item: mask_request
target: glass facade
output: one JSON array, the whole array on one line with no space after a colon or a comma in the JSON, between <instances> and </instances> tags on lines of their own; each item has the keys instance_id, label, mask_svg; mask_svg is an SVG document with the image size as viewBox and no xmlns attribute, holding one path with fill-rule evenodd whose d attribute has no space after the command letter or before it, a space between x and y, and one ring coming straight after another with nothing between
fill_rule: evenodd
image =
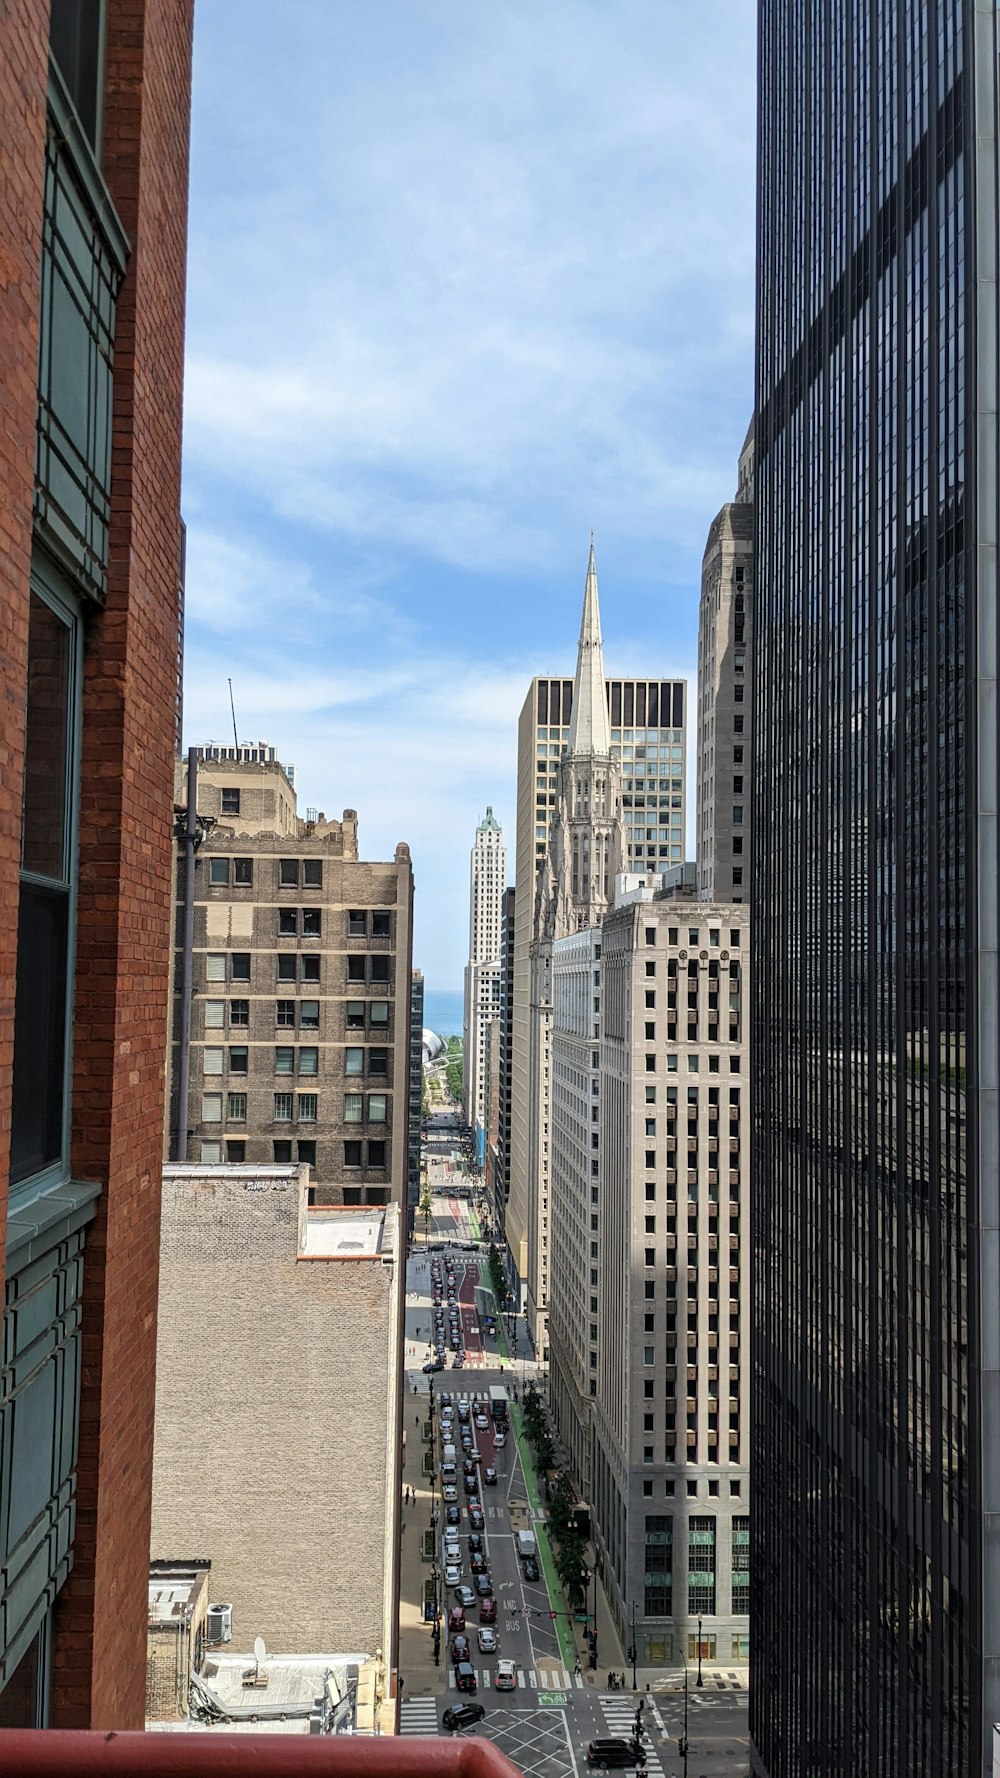
<instances>
[{"instance_id":1,"label":"glass facade","mask_svg":"<svg viewBox=\"0 0 1000 1778\"><path fill-rule=\"evenodd\" d=\"M640 872L663 871L683 862L685 829L686 681L605 680L611 731L611 755L620 766L627 869ZM544 860L549 824L556 809L559 762L568 743L574 684L568 680L538 680L536 694L535 864Z\"/></svg>"},{"instance_id":2,"label":"glass facade","mask_svg":"<svg viewBox=\"0 0 1000 1778\"><path fill-rule=\"evenodd\" d=\"M996 1226L996 639L996 5L975 0L761 0L760 17L759 231L756 501L759 568L754 601L753 1355L753 1556L751 1716L755 1774L799 1778L815 1773L978 1774L989 1768L984 1724L998 1715L995 1611L986 1608L998 1590L983 1519L998 1509L982 1404L998 1405L995 1348L998 1266L980 1266L980 1230Z\"/></svg>"}]
</instances>

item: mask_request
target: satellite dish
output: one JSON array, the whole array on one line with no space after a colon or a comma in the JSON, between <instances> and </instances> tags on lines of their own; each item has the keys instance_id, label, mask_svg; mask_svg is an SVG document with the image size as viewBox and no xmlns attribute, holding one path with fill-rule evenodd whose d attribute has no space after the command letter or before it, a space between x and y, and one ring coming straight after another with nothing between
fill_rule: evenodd
<instances>
[{"instance_id":1,"label":"satellite dish","mask_svg":"<svg viewBox=\"0 0 1000 1778\"><path fill-rule=\"evenodd\" d=\"M255 1660L259 1666L266 1659L266 1647L264 1639L260 1636L257 1636L254 1642L253 1649Z\"/></svg>"}]
</instances>

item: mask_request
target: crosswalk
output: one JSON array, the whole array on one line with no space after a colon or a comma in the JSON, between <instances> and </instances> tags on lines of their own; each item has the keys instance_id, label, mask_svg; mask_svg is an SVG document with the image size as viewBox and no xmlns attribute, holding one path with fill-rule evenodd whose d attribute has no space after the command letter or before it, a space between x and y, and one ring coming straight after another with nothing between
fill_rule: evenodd
<instances>
[{"instance_id":1,"label":"crosswalk","mask_svg":"<svg viewBox=\"0 0 1000 1778\"><path fill-rule=\"evenodd\" d=\"M636 1706L635 1695L623 1694L620 1699L613 1695L600 1697L599 1702L609 1735L629 1739L633 1736L635 1728ZM654 1774L658 1778L662 1778L663 1768L655 1744L656 1728L659 1723L658 1713L655 1713L655 1722L650 1720L651 1710L647 1707L644 1711L644 1737L643 1744L647 1774Z\"/></svg>"},{"instance_id":2,"label":"crosswalk","mask_svg":"<svg viewBox=\"0 0 1000 1778\"><path fill-rule=\"evenodd\" d=\"M571 1674L564 1666L553 1665L517 1669L517 1685L520 1690L553 1691L567 1691L571 1689L582 1689L585 1684L582 1674ZM490 1689L494 1687L494 1673L492 1668L475 1669L479 1689ZM453 1668L448 1674L448 1685L451 1690L458 1689Z\"/></svg>"},{"instance_id":3,"label":"crosswalk","mask_svg":"<svg viewBox=\"0 0 1000 1778\"><path fill-rule=\"evenodd\" d=\"M437 1706L434 1697L423 1697L403 1700L400 1707L400 1735L420 1736L436 1735L438 1730Z\"/></svg>"}]
</instances>

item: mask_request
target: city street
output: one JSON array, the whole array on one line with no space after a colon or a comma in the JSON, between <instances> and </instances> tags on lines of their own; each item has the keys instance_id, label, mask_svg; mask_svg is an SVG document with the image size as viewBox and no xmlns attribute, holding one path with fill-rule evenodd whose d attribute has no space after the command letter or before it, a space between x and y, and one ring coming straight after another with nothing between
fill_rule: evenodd
<instances>
[{"instance_id":1,"label":"city street","mask_svg":"<svg viewBox=\"0 0 1000 1778\"><path fill-rule=\"evenodd\" d=\"M419 1540L436 1510L442 1530L440 1413L449 1394L458 1422L457 1403L468 1400L474 1425L477 1404L489 1417L488 1391L502 1379L511 1400L512 1423L503 1447L494 1446L494 1422L473 1431L482 1466L495 1465L498 1484L480 1488L484 1516L483 1547L497 1605L497 1651L484 1655L477 1646L477 1608L467 1610L467 1632L477 1685L474 1701L485 1707L485 1718L472 1732L489 1736L530 1778L578 1778L586 1769L586 1746L594 1736L632 1734L638 1701L642 1700L647 1773L653 1778L684 1778L677 1737L683 1733L684 1696L676 1674L654 1676L647 1695L643 1673L639 1691L607 1691L607 1662L623 1666L619 1649L605 1630L604 1668L575 1670L583 1646L580 1626L571 1622L549 1558L542 1560L538 1582L525 1581L515 1550L516 1531L532 1530L541 1543L544 1525L527 1447L517 1438L513 1398L534 1370L522 1331L516 1367L485 1329L485 1311L494 1309L485 1256L464 1250L475 1241L479 1226L466 1199L435 1193L426 1244L419 1239L408 1267L407 1342L408 1437L417 1440L412 1450L434 1450L434 1484L421 1469L417 1500L406 1509L411 1529L404 1551L400 1662L404 1681L400 1732L412 1735L440 1733L443 1709L464 1700L456 1685L447 1637L442 1632L439 1668L433 1665L431 1625L422 1623L421 1594L432 1564L415 1560ZM688 1778L745 1778L748 1771L747 1694L739 1678L713 1674L698 1691L692 1674L688 1700L689 1745ZM432 1354L431 1263L443 1243L454 1265L467 1367L424 1376L422 1366ZM469 1522L458 1473L460 1581L470 1585ZM498 1658L516 1662L515 1690L497 1693L494 1683ZM455 1602L454 1587L440 1586L444 1611ZM423 1442L424 1425L433 1418L434 1443ZM412 1485L418 1466L411 1457L404 1472ZM443 1575L441 1541L436 1544L437 1570Z\"/></svg>"}]
</instances>

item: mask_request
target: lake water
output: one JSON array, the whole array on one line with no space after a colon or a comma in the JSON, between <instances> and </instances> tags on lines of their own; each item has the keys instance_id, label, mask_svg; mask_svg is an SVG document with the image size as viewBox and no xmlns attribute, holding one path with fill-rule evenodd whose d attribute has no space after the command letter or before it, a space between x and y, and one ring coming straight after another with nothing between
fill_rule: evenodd
<instances>
[{"instance_id":1,"label":"lake water","mask_svg":"<svg viewBox=\"0 0 1000 1778\"><path fill-rule=\"evenodd\" d=\"M461 1036L463 1023L463 991L435 990L425 986L424 1009L424 1026L444 1038L453 1035Z\"/></svg>"}]
</instances>

